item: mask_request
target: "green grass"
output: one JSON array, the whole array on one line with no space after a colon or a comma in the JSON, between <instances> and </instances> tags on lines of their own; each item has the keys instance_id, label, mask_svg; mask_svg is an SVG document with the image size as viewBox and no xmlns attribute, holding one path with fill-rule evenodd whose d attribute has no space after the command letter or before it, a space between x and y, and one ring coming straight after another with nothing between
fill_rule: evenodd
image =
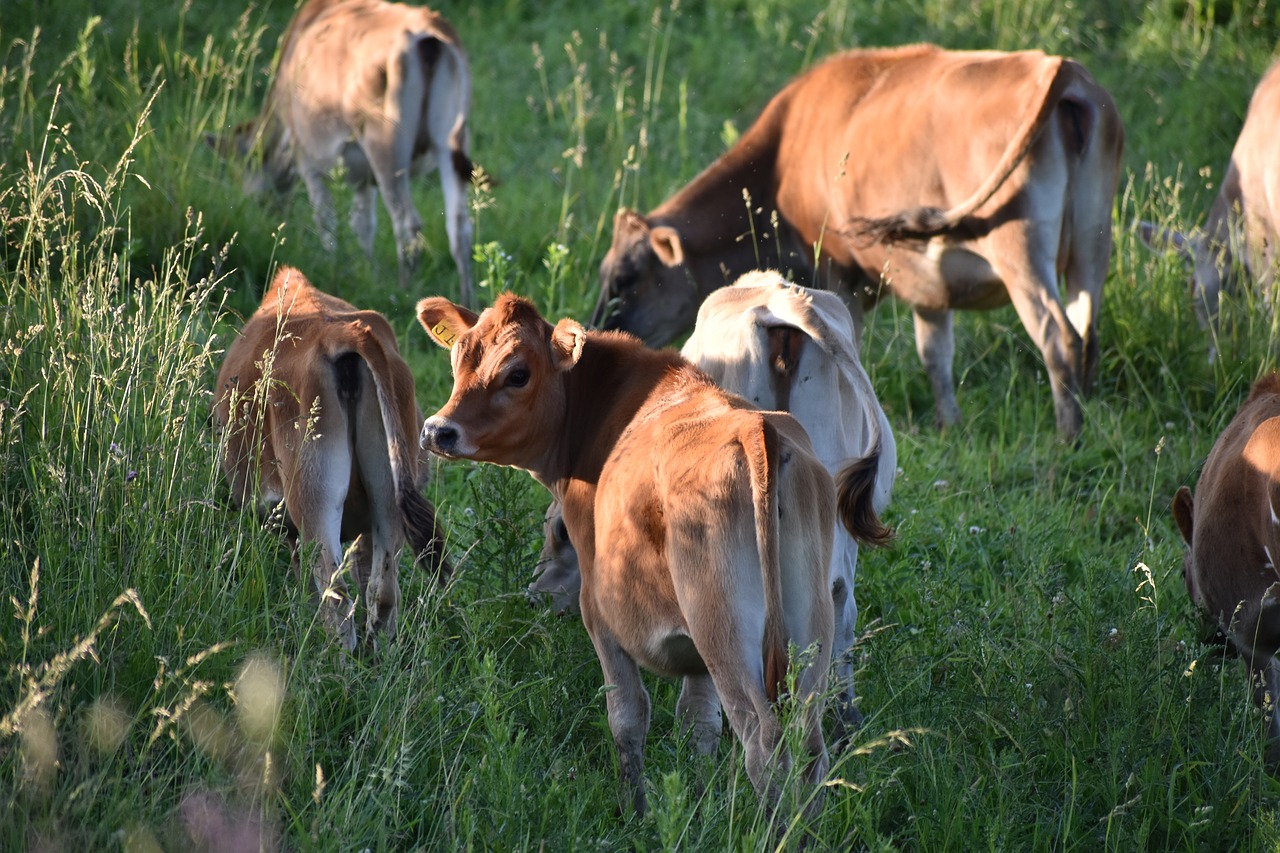
<instances>
[{"instance_id":1,"label":"green grass","mask_svg":"<svg viewBox=\"0 0 1280 853\"><path fill-rule=\"evenodd\" d=\"M650 677L654 718L646 754L652 814L642 821L617 816L615 769L597 660L581 625L531 608L521 594L537 556L546 495L522 473L462 464L437 465L432 490L459 569L447 590L406 567L400 637L377 661L345 661L326 639L275 535L229 505L207 419L219 354L280 261L300 266L322 287L391 318L428 413L448 398L448 361L417 328L410 307L419 296L457 293L433 178L416 187L431 246L418 289L401 292L385 214L372 266L345 232L335 257L321 252L303 192L277 206L243 198L236 168L219 161L202 140L254 114L290 3L172 5L15 0L0 19L0 464L0 567L11 604L0 617L0 850L188 850L194 825L222 821L220 839L248 829L285 850L764 849L770 837L730 735L711 759L694 757L674 733L675 684ZM1227 300L1220 361L1210 367L1179 262L1143 250L1129 229L1138 217L1193 226L1209 207L1251 92L1280 35L1280 16L1264 2L932 0L529 3L485 0L446 8L474 59L474 156L496 183L474 199L482 299L513 288L554 316L588 317L616 206L653 207L721 153L786 79L837 48L931 40L952 47L1042 48L1079 57L1120 103L1128 140L1102 324L1102 366L1079 448L1058 444L1043 366L1011 309L958 318L957 377L965 422L939 435L905 307L887 303L872 316L863 356L898 437L901 471L888 516L899 532L892 548L866 554L859 576L862 733L834 765L821 812L810 826L779 816L817 849L1020 850L1275 849L1280 788L1260 767L1260 724L1239 665L1209 647L1180 582L1182 545L1166 509L1177 486L1194 481L1207 451L1256 376L1275 365L1275 322L1257 294Z\"/></svg>"}]
</instances>

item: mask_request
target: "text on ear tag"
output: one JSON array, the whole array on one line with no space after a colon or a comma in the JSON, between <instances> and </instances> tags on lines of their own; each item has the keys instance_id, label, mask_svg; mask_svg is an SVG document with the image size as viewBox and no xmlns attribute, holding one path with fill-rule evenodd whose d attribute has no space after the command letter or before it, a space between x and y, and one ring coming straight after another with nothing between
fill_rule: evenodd
<instances>
[{"instance_id":1,"label":"text on ear tag","mask_svg":"<svg viewBox=\"0 0 1280 853\"><path fill-rule=\"evenodd\" d=\"M456 336L448 326L442 320L430 329L431 336L443 345L451 348L454 344L456 340Z\"/></svg>"}]
</instances>

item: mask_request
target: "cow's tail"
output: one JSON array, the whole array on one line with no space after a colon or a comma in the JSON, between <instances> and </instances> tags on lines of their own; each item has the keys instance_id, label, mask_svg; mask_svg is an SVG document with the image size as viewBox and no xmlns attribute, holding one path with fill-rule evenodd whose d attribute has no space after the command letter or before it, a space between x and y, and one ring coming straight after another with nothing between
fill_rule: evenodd
<instances>
[{"instance_id":1,"label":"cow's tail","mask_svg":"<svg viewBox=\"0 0 1280 853\"><path fill-rule=\"evenodd\" d=\"M429 80L434 78L439 62L443 59L449 63L457 86L456 95L459 100L459 108L448 137L449 166L463 183L472 183L475 178L475 166L469 155L469 145L467 123L471 105L471 76L468 59L456 41L456 37L444 37L433 35L418 41L418 51Z\"/></svg>"},{"instance_id":2,"label":"cow's tail","mask_svg":"<svg viewBox=\"0 0 1280 853\"><path fill-rule=\"evenodd\" d=\"M886 545L894 532L880 521L879 514L887 505L896 471L896 443L886 416L869 378L847 336L823 322L809 302L807 310L799 310L795 299L771 301L769 308L773 314L796 326L821 348L835 363L857 399L866 425L866 455L851 462L836 475L838 513L842 524L856 540L875 546ZM850 346L837 345L833 339L849 340Z\"/></svg>"},{"instance_id":3,"label":"cow's tail","mask_svg":"<svg viewBox=\"0 0 1280 853\"><path fill-rule=\"evenodd\" d=\"M373 378L395 490L395 500L405 526L405 533L417 561L423 562L433 570L442 583L452 571L445 555L445 534L437 520L434 507L418 489L416 436L406 435L397 402L407 394L412 395L412 376L407 374L401 388L386 387L396 381L395 369L385 351L362 321L353 321L357 346L356 353L366 363Z\"/></svg>"},{"instance_id":4,"label":"cow's tail","mask_svg":"<svg viewBox=\"0 0 1280 853\"><path fill-rule=\"evenodd\" d=\"M859 361L850 360L841 366L863 403L863 414L867 422L869 454L853 461L836 473L837 509L841 523L854 539L871 546L885 546L893 537L893 530L881 521L879 514L887 505L896 473L896 443L886 416L876 396L869 377Z\"/></svg>"},{"instance_id":5,"label":"cow's tail","mask_svg":"<svg viewBox=\"0 0 1280 853\"><path fill-rule=\"evenodd\" d=\"M853 461L838 472L835 479L837 492L837 511L842 524L854 539L871 546L884 546L893 539L893 530L881 521L874 505L882 450L878 440L869 456Z\"/></svg>"},{"instance_id":6,"label":"cow's tail","mask_svg":"<svg viewBox=\"0 0 1280 853\"><path fill-rule=\"evenodd\" d=\"M992 197L1029 153L1072 80L1072 74L1063 71L1063 57L1046 57L1051 62L1042 73L1042 95L1034 111L1028 114L994 170L970 197L948 210L930 206L921 206L879 218L859 218L855 220L857 232L863 237L875 242L891 242L904 239L925 239L953 229Z\"/></svg>"},{"instance_id":7,"label":"cow's tail","mask_svg":"<svg viewBox=\"0 0 1280 853\"><path fill-rule=\"evenodd\" d=\"M754 511L754 524L764 592L764 633L762 647L766 696L774 702L785 688L788 662L788 632L786 628L782 589L777 473L779 461L779 435L772 425L762 419L757 422L760 428L744 430L740 438L747 458Z\"/></svg>"}]
</instances>

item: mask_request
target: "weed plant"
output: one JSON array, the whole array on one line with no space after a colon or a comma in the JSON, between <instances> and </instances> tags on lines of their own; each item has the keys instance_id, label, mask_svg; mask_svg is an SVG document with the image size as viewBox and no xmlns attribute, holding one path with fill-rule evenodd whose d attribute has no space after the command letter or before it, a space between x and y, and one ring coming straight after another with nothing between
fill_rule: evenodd
<instances>
[{"instance_id":1,"label":"weed plant","mask_svg":"<svg viewBox=\"0 0 1280 853\"><path fill-rule=\"evenodd\" d=\"M1114 95L1127 125L1126 167L1114 208L1115 245L1102 314L1102 367L1079 447L1058 444L1043 366L1011 308L957 318L957 370L964 422L939 434L905 307L887 302L872 315L862 355L897 435L901 469L887 516L899 533L892 548L865 554L859 575L862 732L834 762L816 819L761 815L730 735L712 758L695 757L674 731L675 684L649 677L654 717L646 753L651 815L621 818L599 666L582 626L530 605L522 592L537 559L546 494L522 473L460 463L436 466L430 492L448 529L457 573L446 590L405 564L400 636L376 659L345 660L325 635L273 529L231 507L207 419L219 356L280 261L302 267L322 288L389 316L417 378L420 407L431 413L449 396L448 360L420 334L410 308L422 295L458 295L434 178L414 186L431 247L417 289L401 291L385 216L372 264L345 233L334 256L320 250L304 193L274 201L243 197L239 172L203 143L255 114L293 0L250 4L9 0L0 17L0 536L0 567L9 603L0 619L0 850L412 850L763 849L809 842L812 849L1022 850L1275 849L1280 789L1260 765L1262 728L1239 665L1209 645L1180 581L1182 545L1166 509L1177 486L1194 482L1206 453L1255 378L1275 366L1276 321L1263 296L1246 290L1226 297L1218 362L1209 364L1180 261L1144 250L1131 232L1137 218L1190 227L1204 219L1254 86L1280 37L1280 16L1263 0L966 0L734 0L533 4L504 0L442 6L473 57L473 156L491 180L473 196L481 299L515 289L552 316L589 317L616 208L650 209L721 154L785 80L838 48L931 41L958 48L1041 48L1078 57Z\"/></svg>"}]
</instances>

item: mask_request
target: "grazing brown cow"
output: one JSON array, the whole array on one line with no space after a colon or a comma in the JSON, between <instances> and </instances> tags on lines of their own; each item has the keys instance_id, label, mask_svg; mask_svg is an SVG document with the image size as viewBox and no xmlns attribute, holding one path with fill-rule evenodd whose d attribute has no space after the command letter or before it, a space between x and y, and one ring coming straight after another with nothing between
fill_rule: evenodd
<instances>
[{"instance_id":1,"label":"grazing brown cow","mask_svg":"<svg viewBox=\"0 0 1280 853\"><path fill-rule=\"evenodd\" d=\"M1257 704L1267 712L1267 762L1273 768L1280 767L1280 714L1275 713L1280 697L1280 665L1275 656L1280 647L1280 540L1280 374L1272 374L1256 381L1245 403L1215 443L1200 475L1195 501L1185 485L1176 492L1171 511L1189 548L1184 561L1184 579L1191 599L1220 625L1232 647L1240 653L1249 672Z\"/></svg>"},{"instance_id":2,"label":"grazing brown cow","mask_svg":"<svg viewBox=\"0 0 1280 853\"><path fill-rule=\"evenodd\" d=\"M239 154L262 156L261 169L252 168L246 177L246 191L287 190L301 174L325 248L336 249L337 213L326 179L340 163L354 192L350 222L363 251L372 258L377 219L377 195L380 190L394 229L402 286L408 283L423 248L422 221L411 197L410 177L440 167L447 235L460 280L461 299L468 304L472 301L471 259L474 229L467 208L467 190L472 176L467 123L472 93L468 60L453 26L431 9L375 0L310 0L300 8L282 38L275 77L257 120L237 130L233 143Z\"/></svg>"},{"instance_id":3,"label":"grazing brown cow","mask_svg":"<svg viewBox=\"0 0 1280 853\"><path fill-rule=\"evenodd\" d=\"M701 750L714 747L721 729L720 702L744 748L748 774L762 800L776 805L789 759L781 742L781 726L773 708L788 667L788 644L813 651L796 674L809 783L820 782L829 763L821 727L822 701L831 654L833 617L827 575L837 511L859 535L882 531L874 512L867 509L875 461L842 478L840 495L799 424L787 414L762 412L717 388L707 376L674 352L649 350L628 334L588 332L570 318L551 326L528 301L506 293L480 316L438 297L419 302L418 319L437 343L450 349L454 383L450 400L424 424L423 443L437 454L526 469L562 502L566 527L581 560L581 614L604 671L609 722L618 751L623 801L644 812L643 753L651 706L638 667L675 677L694 676L695 689L682 692L676 715Z\"/></svg>"},{"instance_id":4,"label":"grazing brown cow","mask_svg":"<svg viewBox=\"0 0 1280 853\"><path fill-rule=\"evenodd\" d=\"M1233 287L1237 261L1251 278L1269 290L1276 274L1277 241L1280 237L1280 153L1274 141L1280 129L1280 62L1268 69L1253 94L1244 123L1203 231L1189 234L1162 228L1149 222L1140 222L1139 235L1149 247L1177 249L1193 268L1192 289L1198 320L1213 336L1209 352L1211 361L1216 358L1220 292Z\"/></svg>"},{"instance_id":5,"label":"grazing brown cow","mask_svg":"<svg viewBox=\"0 0 1280 853\"><path fill-rule=\"evenodd\" d=\"M1120 167L1124 131L1113 100L1076 61L1041 53L957 52L918 46L839 53L787 84L729 152L646 216L625 209L616 216L613 243L600 267L601 293L592 323L630 331L657 346L688 330L705 295L752 268L780 268L797 282L838 291L850 307L860 332L862 313L889 292L913 306L918 352L930 377L940 425L960 419L952 375L954 348L952 311L1012 305L1046 361L1061 436L1076 437L1083 422L1078 395L1087 388L1098 361L1097 315L1111 247L1111 207Z\"/></svg>"},{"instance_id":6,"label":"grazing brown cow","mask_svg":"<svg viewBox=\"0 0 1280 853\"><path fill-rule=\"evenodd\" d=\"M819 460L835 476L850 463L880 450L871 507L879 514L887 506L895 474L897 453L893 433L855 349L851 315L834 294L789 284L777 272L751 272L731 286L714 291L701 305L694 330L681 352L720 386L764 409L789 411L808 432ZM854 588L859 542L837 524L829 573L836 625L832 655L838 690L836 707L837 743L844 743L862 719L855 702L853 647L856 639L857 606ZM528 588L531 596L548 598L556 612L576 612L580 587L579 566L557 503L553 502L547 513L544 544L536 577Z\"/></svg>"},{"instance_id":7,"label":"grazing brown cow","mask_svg":"<svg viewBox=\"0 0 1280 853\"><path fill-rule=\"evenodd\" d=\"M264 513L283 501L296 571L308 559L323 621L349 652L356 648L354 606L341 575L342 542L355 539L352 570L367 608L368 646L380 631L393 639L399 605L398 566L405 539L443 578L447 573L443 536L436 522L434 509L422 494L429 470L414 441L423 419L415 403L413 376L398 352L393 330L379 313L360 310L318 290L297 269L281 267L259 306L227 351L217 379L214 422L223 435L222 465L237 503L258 502ZM300 552L313 544L317 551L311 558Z\"/></svg>"}]
</instances>

